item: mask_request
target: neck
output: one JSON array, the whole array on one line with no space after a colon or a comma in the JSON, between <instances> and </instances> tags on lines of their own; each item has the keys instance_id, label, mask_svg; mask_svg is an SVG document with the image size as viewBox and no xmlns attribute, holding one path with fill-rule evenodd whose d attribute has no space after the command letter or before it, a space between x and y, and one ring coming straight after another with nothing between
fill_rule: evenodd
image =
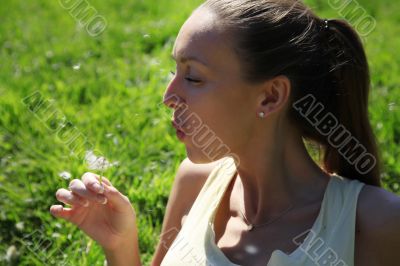
<instances>
[{"instance_id":1,"label":"neck","mask_svg":"<svg viewBox=\"0 0 400 266\"><path fill-rule=\"evenodd\" d=\"M256 138L247 144L248 150L239 154L240 163L237 167L237 176L232 188L245 210L244 211L249 222L256 224L261 223L280 214L287 209L293 204L298 205L295 209L307 204L314 203L323 197L326 185L329 180L329 175L324 172L311 158L300 136L295 134L292 130L280 130L279 134L274 134L274 132L269 132L268 136L274 136L265 141L265 132L260 138ZM291 132L286 134L283 132Z\"/></svg>"}]
</instances>

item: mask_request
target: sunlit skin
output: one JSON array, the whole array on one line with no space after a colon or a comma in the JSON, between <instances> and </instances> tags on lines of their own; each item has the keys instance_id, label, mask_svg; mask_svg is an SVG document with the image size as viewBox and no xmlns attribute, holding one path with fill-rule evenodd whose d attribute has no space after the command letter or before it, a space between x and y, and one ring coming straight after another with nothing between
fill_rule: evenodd
<instances>
[{"instance_id":1,"label":"sunlit skin","mask_svg":"<svg viewBox=\"0 0 400 266\"><path fill-rule=\"evenodd\" d=\"M288 121L285 113L288 106L288 96L291 88L289 80L285 77L281 76L257 85L248 84L241 77L241 71L240 62L229 43L228 37L220 34L216 28L213 16L207 12L199 10L184 24L178 36L174 49L177 62L177 72L167 88L165 98L172 94L179 96L180 100L186 104L190 111L198 115L204 123L209 126L240 159L240 163L238 167L238 182L243 183L245 194L246 213L253 223L260 223L277 214L293 202L300 203L306 203L316 199L314 195L319 197L328 180L328 175L321 170L310 158L297 131ZM184 141L187 149L188 158L195 163L207 163L211 160L191 142L191 138L187 137ZM195 61L180 62L182 57L196 57L207 64L206 68ZM185 80L185 76L201 81L199 84ZM266 118L262 119L257 116L260 111L265 111ZM174 103L165 102L170 105Z\"/></svg>"},{"instance_id":2,"label":"sunlit skin","mask_svg":"<svg viewBox=\"0 0 400 266\"><path fill-rule=\"evenodd\" d=\"M208 10L198 8L185 23L181 29L174 45L173 54L177 64L177 70L165 93L165 104L175 110L175 116L180 117L179 103L184 103L191 112L196 114L231 150L240 160L237 170L237 174L230 185L218 210L215 222L217 243L224 253L238 263L244 262L248 265L264 265L273 251L278 248L289 253L297 247L290 240L301 232L311 228L317 217L323 197L330 175L318 166L309 155L296 128L290 124L286 115L290 107L289 98L292 83L284 76L279 76L258 84L250 84L243 79L240 60L232 47L233 38L218 25L218 19ZM245 214L248 220L254 224L260 224L278 216L294 203L296 207L277 222L265 228L258 228L256 234L245 233L246 225L240 217L238 210L241 206L245 206ZM188 157L194 163L207 163L211 161L192 141L187 135L184 141ZM395 197L380 189L366 186L360 198L368 198L365 194L382 193L381 197ZM257 114L262 111L267 115L262 120ZM360 253L357 260L362 261L367 257ZM189 57L199 60L183 60ZM243 194L239 188L243 186Z\"/></svg>"},{"instance_id":3,"label":"sunlit skin","mask_svg":"<svg viewBox=\"0 0 400 266\"><path fill-rule=\"evenodd\" d=\"M177 63L176 73L169 84L165 93L164 103L173 109L175 118L184 121L187 114L193 113L218 136L238 159L237 173L230 184L220 204L214 221L216 244L232 262L242 265L265 265L273 251L278 249L284 252L291 252L298 247L292 242L293 238L311 228L317 217L324 192L330 176L321 169L310 157L296 128L288 122L286 114L291 107L288 99L292 88L290 81L283 75L254 85L242 79L243 70L240 61L233 48L234 38L227 33L212 13L198 8L186 22L180 31L173 50ZM141 265L138 236L137 215L128 197L124 195L105 177L100 187L100 177L88 172L79 179L72 180L68 189L60 188L55 194L59 201L72 206L52 205L49 211L56 217L71 222L100 245L106 256L108 265ZM358 199L357 212L355 254L355 266L398 265L400 244L400 198L381 188L365 185ZM210 170L219 158L209 158L192 140L190 135L183 138L189 160L183 161L177 175L169 200L166 218L163 222L169 231L181 225L181 217L191 206ZM239 215L239 206L244 206L246 217L254 224L263 223L279 215L294 203L296 207L274 223L251 232L246 232L246 225ZM160 240L153 265L160 265L166 251L165 243ZM179 107L184 103L190 112L182 114ZM204 64L181 59L197 57ZM261 112L267 114L263 119L257 115ZM197 173L205 175L198 178Z\"/></svg>"}]
</instances>

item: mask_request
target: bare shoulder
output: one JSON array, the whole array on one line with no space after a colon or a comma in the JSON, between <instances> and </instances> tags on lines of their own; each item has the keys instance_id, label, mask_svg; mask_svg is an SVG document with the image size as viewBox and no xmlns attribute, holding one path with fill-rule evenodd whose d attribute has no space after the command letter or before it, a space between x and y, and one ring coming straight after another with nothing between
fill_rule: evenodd
<instances>
[{"instance_id":1,"label":"bare shoulder","mask_svg":"<svg viewBox=\"0 0 400 266\"><path fill-rule=\"evenodd\" d=\"M372 186L368 185L364 185L364 186L360 193L358 201L358 207L357 214L362 224L372 231L377 231L381 230L383 231L388 230L387 226L393 225L400 226L400 197L382 188Z\"/></svg>"},{"instance_id":2,"label":"bare shoulder","mask_svg":"<svg viewBox=\"0 0 400 266\"><path fill-rule=\"evenodd\" d=\"M187 158L180 163L174 179L165 212L161 233L154 257L153 258L151 265L160 265L169 248L172 244L177 235L181 229L185 217L190 210L200 191L212 170L216 167L219 161L206 164L196 164L192 162Z\"/></svg>"},{"instance_id":3,"label":"bare shoulder","mask_svg":"<svg viewBox=\"0 0 400 266\"><path fill-rule=\"evenodd\" d=\"M213 169L217 166L220 161L217 161L205 164L196 164L191 161L186 157L181 163L177 171L174 181L173 187L170 196L169 201L172 203L168 207L180 210L179 213L176 213L181 220L180 221L182 225L185 217L189 212L199 193Z\"/></svg>"},{"instance_id":4,"label":"bare shoulder","mask_svg":"<svg viewBox=\"0 0 400 266\"><path fill-rule=\"evenodd\" d=\"M382 188L366 185L365 185L361 191L358 199L357 214L357 229L360 241L360 246L364 247L368 246L368 255L370 259L373 258L380 265L397 265L400 258L400 254L396 251L400 249L400 197ZM359 253L363 252L361 249Z\"/></svg>"},{"instance_id":5,"label":"bare shoulder","mask_svg":"<svg viewBox=\"0 0 400 266\"><path fill-rule=\"evenodd\" d=\"M181 163L178 169L174 182L183 190L184 194L192 195L195 198L190 202L194 201L213 169L218 165L219 161L217 161L205 164L196 164L191 161L186 157Z\"/></svg>"}]
</instances>

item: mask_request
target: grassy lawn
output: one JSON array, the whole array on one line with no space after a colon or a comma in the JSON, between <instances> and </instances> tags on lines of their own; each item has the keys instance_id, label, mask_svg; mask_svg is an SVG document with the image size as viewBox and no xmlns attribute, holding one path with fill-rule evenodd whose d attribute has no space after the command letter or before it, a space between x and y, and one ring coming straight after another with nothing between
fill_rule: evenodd
<instances>
[{"instance_id":1,"label":"grassy lawn","mask_svg":"<svg viewBox=\"0 0 400 266\"><path fill-rule=\"evenodd\" d=\"M177 166L185 156L184 145L179 143L169 122L171 114L161 103L163 93L169 79L169 73L175 66L169 55L180 27L200 0L171 1L167 0L153 0L111 1L89 0L89 4L107 20L107 28L98 36L91 36L84 26L80 26L70 11L62 7L58 1L32 1L10 0L0 6L0 265L7 265L6 252L15 254L17 265L60 265L64 262L70 265L104 265L104 256L98 246L72 225L52 217L48 210L56 201L54 194L58 187L67 187L72 178L78 178L89 169L83 157L86 150L94 150L116 163L104 173L124 194L128 195L137 212L142 262L149 263L158 240L166 203ZM400 56L397 52L400 45L400 7L396 0L361 0L357 3L370 15L376 19L376 28L364 39L370 62L373 81L370 102L370 115L382 154L384 169L382 175L386 189L398 193L400 180L399 148L400 136ZM331 18L343 16L342 12L327 3L339 1L306 0L321 16ZM55 132L60 125L45 118L54 112L65 119L65 133L79 133L79 139L67 143L68 137ZM37 96L47 100L49 109L31 110ZM69 180L59 176L64 170L73 176ZM71 154L71 146L76 153Z\"/></svg>"}]
</instances>

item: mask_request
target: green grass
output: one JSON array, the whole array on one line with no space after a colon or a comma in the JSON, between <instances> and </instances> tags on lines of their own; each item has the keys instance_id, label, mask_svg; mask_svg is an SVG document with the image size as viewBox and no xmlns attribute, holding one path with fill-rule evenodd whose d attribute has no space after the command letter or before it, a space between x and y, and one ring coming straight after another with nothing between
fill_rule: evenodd
<instances>
[{"instance_id":1,"label":"green grass","mask_svg":"<svg viewBox=\"0 0 400 266\"><path fill-rule=\"evenodd\" d=\"M37 91L45 98L54 100L52 107L67 118L70 126L87 138L87 144L76 150L80 155L88 148L97 149L112 161L118 161L119 165L111 168L104 173L124 194L128 195L137 212L142 261L147 264L153 255L160 231L166 203L177 166L185 156L184 146L178 142L169 123L170 112L160 104L169 76L169 71L175 68L169 55L180 27L190 13L202 1L139 0L125 1L119 0L107 1L91 0L90 4L108 20L108 27L102 35L93 39L56 1L29 1L13 0L0 5L0 252L1 257L9 247L15 245L19 254L19 265L51 265L53 261L62 261L65 254L70 265L103 265L104 257L99 247L73 226L63 221L54 219L49 213L49 207L56 202L54 194L58 187L67 187L69 182L58 176L61 171L69 171L75 179L88 170L81 156L71 156L69 148L52 130L29 110L21 100ZM364 40L371 65L373 86L371 96L370 111L372 123L379 141L385 168L383 174L385 189L399 193L400 166L397 162L400 150L400 115L398 102L400 98L400 55L396 53L400 43L400 8L395 0L373 1L358 1L377 21L377 29ZM326 1L308 0L309 4L322 16L339 17L336 11L329 7ZM24 245L29 241L44 243L40 250ZM5 260L0 259L0 264L6 264ZM72 69L79 64L80 70Z\"/></svg>"}]
</instances>

